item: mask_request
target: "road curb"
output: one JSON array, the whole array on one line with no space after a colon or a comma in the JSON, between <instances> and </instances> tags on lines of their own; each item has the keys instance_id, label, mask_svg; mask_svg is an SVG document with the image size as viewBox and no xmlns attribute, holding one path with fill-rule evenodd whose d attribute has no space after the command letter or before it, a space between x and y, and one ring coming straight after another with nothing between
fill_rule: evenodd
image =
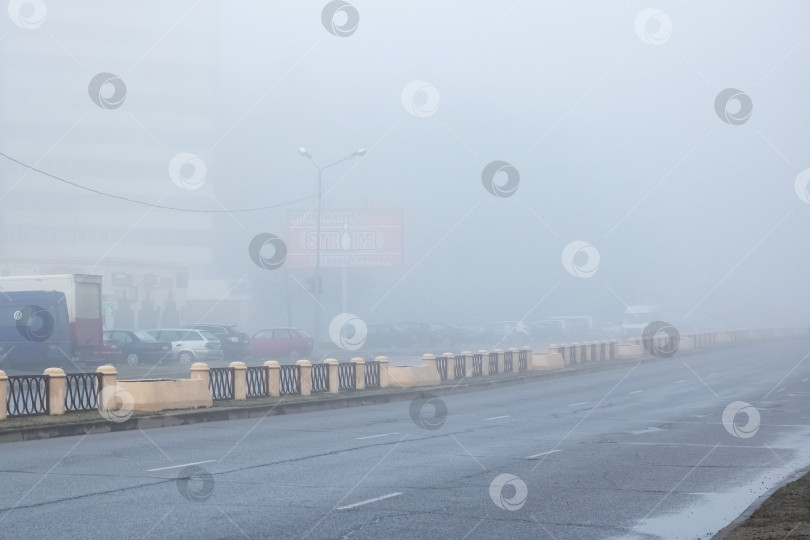
<instances>
[{"instance_id":1,"label":"road curb","mask_svg":"<svg viewBox=\"0 0 810 540\"><path fill-rule=\"evenodd\" d=\"M189 410L178 410L133 416L124 422L116 423L104 419L0 429L0 443L13 442L71 436L188 425L199 423L304 413L406 401L427 395L440 396L489 390L534 382L622 368L633 364L666 361L671 359L648 357L622 359L604 363L590 363L554 370L526 372L505 378L504 374L478 379L461 379L459 383L394 391L388 390L366 391L328 398L298 398L294 401L285 402L284 398L274 402L248 400L235 405Z\"/></svg>"}]
</instances>

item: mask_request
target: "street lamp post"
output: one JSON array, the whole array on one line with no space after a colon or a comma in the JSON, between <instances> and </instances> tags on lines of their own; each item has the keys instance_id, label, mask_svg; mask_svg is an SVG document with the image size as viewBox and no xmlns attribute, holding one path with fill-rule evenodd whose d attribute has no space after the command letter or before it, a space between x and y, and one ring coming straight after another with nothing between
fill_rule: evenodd
<instances>
[{"instance_id":1,"label":"street lamp post","mask_svg":"<svg viewBox=\"0 0 810 540\"><path fill-rule=\"evenodd\" d=\"M298 152L315 166L318 172L318 179L316 203L317 210L316 225L316 241L315 290L313 291L317 300L320 296L321 290L321 280L320 271L321 261L320 257L321 245L321 220L322 198L322 173L327 169L356 157L360 157L366 154L366 149L361 148L338 160L322 167L317 164L309 152L303 147L299 147ZM320 341L321 325L320 302L318 301L315 306L315 320L314 353L313 357L316 361L320 361Z\"/></svg>"}]
</instances>

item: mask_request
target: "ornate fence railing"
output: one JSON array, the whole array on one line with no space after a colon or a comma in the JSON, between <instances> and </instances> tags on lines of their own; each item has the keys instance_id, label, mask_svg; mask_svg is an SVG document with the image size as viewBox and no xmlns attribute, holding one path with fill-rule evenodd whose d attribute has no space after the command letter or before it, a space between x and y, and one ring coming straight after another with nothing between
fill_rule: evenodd
<instances>
[{"instance_id":1,"label":"ornate fence railing","mask_svg":"<svg viewBox=\"0 0 810 540\"><path fill-rule=\"evenodd\" d=\"M499 373L499 354L496 352L490 352L488 356L489 366L489 374L495 374Z\"/></svg>"},{"instance_id":2,"label":"ornate fence railing","mask_svg":"<svg viewBox=\"0 0 810 540\"><path fill-rule=\"evenodd\" d=\"M352 362L342 362L338 364L338 368L339 390L352 390L356 389L356 365Z\"/></svg>"},{"instance_id":3,"label":"ornate fence railing","mask_svg":"<svg viewBox=\"0 0 810 540\"><path fill-rule=\"evenodd\" d=\"M364 378L365 382L365 389L371 389L380 388L381 384L380 377L380 361L367 361L365 364Z\"/></svg>"},{"instance_id":4,"label":"ornate fence railing","mask_svg":"<svg viewBox=\"0 0 810 540\"><path fill-rule=\"evenodd\" d=\"M301 366L297 365L281 365L279 374L280 378L280 395L297 394L301 394Z\"/></svg>"},{"instance_id":5,"label":"ornate fence railing","mask_svg":"<svg viewBox=\"0 0 810 540\"><path fill-rule=\"evenodd\" d=\"M502 354L504 354L504 366L503 373L510 373L514 371L513 366L514 362L513 355L513 351L506 351Z\"/></svg>"},{"instance_id":6,"label":"ornate fence railing","mask_svg":"<svg viewBox=\"0 0 810 540\"><path fill-rule=\"evenodd\" d=\"M78 373L76 374L66 374L65 379L65 410L68 412L94 410L98 408L98 401L101 390L102 380L102 373Z\"/></svg>"},{"instance_id":7,"label":"ornate fence railing","mask_svg":"<svg viewBox=\"0 0 810 540\"><path fill-rule=\"evenodd\" d=\"M209 387L213 400L229 400L234 398L234 368L227 367L225 368L210 368L209 373Z\"/></svg>"},{"instance_id":8,"label":"ornate fence railing","mask_svg":"<svg viewBox=\"0 0 810 540\"><path fill-rule=\"evenodd\" d=\"M440 376L440 380L447 380L448 372L448 358L445 356L437 356L435 360L436 360L436 364L438 372Z\"/></svg>"},{"instance_id":9,"label":"ornate fence railing","mask_svg":"<svg viewBox=\"0 0 810 540\"><path fill-rule=\"evenodd\" d=\"M518 354L518 364L519 364L518 368L519 372L523 372L528 371L528 350L521 350Z\"/></svg>"},{"instance_id":10,"label":"ornate fence railing","mask_svg":"<svg viewBox=\"0 0 810 540\"><path fill-rule=\"evenodd\" d=\"M266 366L261 366L257 367L247 367L246 372L246 398L261 397L265 397L269 395L269 386L268 382L269 378L269 368Z\"/></svg>"},{"instance_id":11,"label":"ornate fence railing","mask_svg":"<svg viewBox=\"0 0 810 540\"><path fill-rule=\"evenodd\" d=\"M454 359L454 378L459 379L463 378L467 376L466 371L466 355L462 354L463 355L456 355Z\"/></svg>"},{"instance_id":12,"label":"ornate fence railing","mask_svg":"<svg viewBox=\"0 0 810 540\"><path fill-rule=\"evenodd\" d=\"M6 401L7 413L9 417L48 414L50 410L49 395L49 387L50 377L46 375L31 375L29 376L9 376Z\"/></svg>"},{"instance_id":13,"label":"ornate fence railing","mask_svg":"<svg viewBox=\"0 0 810 540\"><path fill-rule=\"evenodd\" d=\"M313 393L318 392L329 392L329 376L330 368L329 364L317 363L312 365L311 377L312 381L311 386L311 390Z\"/></svg>"},{"instance_id":14,"label":"ornate fence railing","mask_svg":"<svg viewBox=\"0 0 810 540\"><path fill-rule=\"evenodd\" d=\"M472 365L473 371L472 376L482 376L483 372L483 354L479 353L473 354L473 360Z\"/></svg>"}]
</instances>

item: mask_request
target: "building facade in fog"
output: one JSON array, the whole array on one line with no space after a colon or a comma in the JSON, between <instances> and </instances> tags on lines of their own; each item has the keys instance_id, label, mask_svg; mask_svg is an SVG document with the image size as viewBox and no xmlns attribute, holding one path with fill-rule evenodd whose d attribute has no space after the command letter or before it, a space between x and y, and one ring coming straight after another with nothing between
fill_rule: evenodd
<instances>
[{"instance_id":1,"label":"building facade in fog","mask_svg":"<svg viewBox=\"0 0 810 540\"><path fill-rule=\"evenodd\" d=\"M143 202L193 209L217 208L206 171L218 89L217 7L209 2L198 5L183 30L183 39L176 39L169 28L182 13L150 12L146 5L137 18L121 19L112 3L97 3L92 20L52 2L43 26L28 30L9 24L5 38L0 41L0 149L7 154L47 172L95 190ZM0 157L0 275L90 273L102 275L107 326L146 328L187 322L188 281L204 275L212 262L211 233L215 218L205 213L168 211L75 188ZM172 180L168 164L180 153L191 153L200 159L181 158ZM118 79L94 88L91 81L100 73L110 73Z\"/></svg>"}]
</instances>

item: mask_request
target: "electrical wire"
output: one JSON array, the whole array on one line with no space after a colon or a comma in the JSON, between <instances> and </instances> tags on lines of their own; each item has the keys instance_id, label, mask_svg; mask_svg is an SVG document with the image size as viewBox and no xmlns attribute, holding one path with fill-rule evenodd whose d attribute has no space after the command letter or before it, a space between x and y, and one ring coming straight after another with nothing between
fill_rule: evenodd
<instances>
[{"instance_id":1,"label":"electrical wire","mask_svg":"<svg viewBox=\"0 0 810 540\"><path fill-rule=\"evenodd\" d=\"M20 165L35 172L71 186L103 196L158 209L194 213L227 214L265 211L291 205L296 203L315 198L315 194L273 205L247 208L233 209L195 209L156 204L106 192L82 185L47 172L12 157L0 151L0 156Z\"/></svg>"}]
</instances>

